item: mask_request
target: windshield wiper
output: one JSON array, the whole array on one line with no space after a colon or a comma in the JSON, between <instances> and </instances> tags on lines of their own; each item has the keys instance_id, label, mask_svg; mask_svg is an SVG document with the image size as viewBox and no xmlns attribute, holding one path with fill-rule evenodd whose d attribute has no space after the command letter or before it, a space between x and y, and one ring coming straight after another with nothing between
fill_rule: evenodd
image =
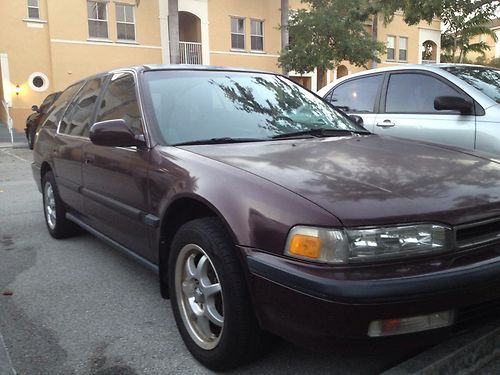
<instances>
[{"instance_id":1,"label":"windshield wiper","mask_svg":"<svg viewBox=\"0 0 500 375\"><path fill-rule=\"evenodd\" d=\"M290 133L280 134L273 136L272 139L281 139L301 137L306 136L319 137L342 136L347 136L355 134L369 134L369 132L363 132L352 130L339 129L325 128L313 128L307 130L294 132Z\"/></svg>"},{"instance_id":2,"label":"windshield wiper","mask_svg":"<svg viewBox=\"0 0 500 375\"><path fill-rule=\"evenodd\" d=\"M238 143L249 142L254 142L265 141L265 139L253 138L237 138L225 137L222 137L218 138L214 138L198 140L189 141L173 144L173 146L195 145L212 144Z\"/></svg>"}]
</instances>

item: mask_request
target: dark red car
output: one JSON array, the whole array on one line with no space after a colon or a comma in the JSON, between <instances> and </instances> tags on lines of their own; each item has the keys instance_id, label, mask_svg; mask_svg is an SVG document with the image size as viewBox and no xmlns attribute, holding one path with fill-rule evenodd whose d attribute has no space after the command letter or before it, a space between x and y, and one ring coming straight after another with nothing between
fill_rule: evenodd
<instances>
[{"instance_id":1,"label":"dark red car","mask_svg":"<svg viewBox=\"0 0 500 375\"><path fill-rule=\"evenodd\" d=\"M177 324L187 347L200 362L213 369L231 368L253 357L261 348L268 331L301 345L325 349L339 343L384 342L403 343L442 335L462 322L492 311L500 305L500 162L471 152L371 134L321 99L282 76L270 73L185 66L145 66L99 74L68 87L54 103L39 133L34 153L33 174L43 196L45 217L50 234L56 238L70 236L80 226L158 272L163 297L170 297Z\"/></svg>"},{"instance_id":2,"label":"dark red car","mask_svg":"<svg viewBox=\"0 0 500 375\"><path fill-rule=\"evenodd\" d=\"M62 93L59 91L50 94L45 98L40 106L34 105L31 108L34 113L30 114L26 120L26 125L25 132L28 143L30 149L34 149L33 148L36 132L38 127L43 121L50 107L53 103L58 97Z\"/></svg>"}]
</instances>

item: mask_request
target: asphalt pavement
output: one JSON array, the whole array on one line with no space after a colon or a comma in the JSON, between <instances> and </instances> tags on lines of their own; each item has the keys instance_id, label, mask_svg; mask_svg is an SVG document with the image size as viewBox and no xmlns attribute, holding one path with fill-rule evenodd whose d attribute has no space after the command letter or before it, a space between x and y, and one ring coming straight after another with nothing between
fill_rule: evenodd
<instances>
[{"instance_id":1,"label":"asphalt pavement","mask_svg":"<svg viewBox=\"0 0 500 375\"><path fill-rule=\"evenodd\" d=\"M161 299L156 275L85 232L74 238L62 240L52 239L47 232L43 217L42 200L31 175L32 152L26 148L0 147L0 375L8 374L12 368L19 374L94 374L98 375L167 374L207 374L212 373L194 361L177 332L169 301ZM284 342L278 342L273 350L260 360L233 372L239 374L375 374L391 368L414 354L410 351L396 349L384 354L335 353L325 354L305 350Z\"/></svg>"}]
</instances>

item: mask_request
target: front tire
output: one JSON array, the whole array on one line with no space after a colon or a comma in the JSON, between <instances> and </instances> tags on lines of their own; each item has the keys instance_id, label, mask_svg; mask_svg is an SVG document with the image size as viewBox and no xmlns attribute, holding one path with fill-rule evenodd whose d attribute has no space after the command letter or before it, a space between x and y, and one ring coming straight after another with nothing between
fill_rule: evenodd
<instances>
[{"instance_id":1,"label":"front tire","mask_svg":"<svg viewBox=\"0 0 500 375\"><path fill-rule=\"evenodd\" d=\"M58 192L54 177L52 171L47 171L42 178L42 185L44 216L48 230L51 236L58 239L69 237L77 233L79 227L65 218L66 210Z\"/></svg>"},{"instance_id":2,"label":"front tire","mask_svg":"<svg viewBox=\"0 0 500 375\"><path fill-rule=\"evenodd\" d=\"M226 370L242 364L258 355L262 335L253 313L242 270L235 253L236 249L219 220L215 218L202 218L184 224L178 231L173 240L169 258L169 287L173 311L179 331L188 349L197 360L212 370Z\"/></svg>"}]
</instances>

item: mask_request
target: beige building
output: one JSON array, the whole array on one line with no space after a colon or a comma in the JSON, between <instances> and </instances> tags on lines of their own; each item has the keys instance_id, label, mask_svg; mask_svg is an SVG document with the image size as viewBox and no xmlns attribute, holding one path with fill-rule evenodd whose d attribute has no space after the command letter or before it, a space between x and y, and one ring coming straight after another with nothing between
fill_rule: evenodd
<instances>
[{"instance_id":1,"label":"beige building","mask_svg":"<svg viewBox=\"0 0 500 375\"><path fill-rule=\"evenodd\" d=\"M69 84L86 76L111 68L148 62L162 62L162 53L158 1L143 0L138 7L135 0L106 1L66 0L10 0L0 2L0 101L0 121L4 124L12 123L16 130L21 131L25 125L25 119L31 112L31 105L40 103L46 95L54 91L63 89Z\"/></svg>"},{"instance_id":2,"label":"beige building","mask_svg":"<svg viewBox=\"0 0 500 375\"><path fill-rule=\"evenodd\" d=\"M17 131L22 131L33 104L38 104L51 92L63 89L71 83L86 76L116 67L153 63L170 63L169 14L169 0L3 0L0 4L0 123L12 125ZM281 46L280 28L280 0L178 0L179 63L244 67L279 72L278 59ZM396 15L392 23L386 26L379 20L378 39L388 44L388 56L381 56L381 66L404 63L423 63L422 52L424 44L431 45L431 59L438 60L440 35L439 21L410 27L403 23L401 15ZM362 69L345 64L327 73L322 82L329 82L339 77ZM294 78L312 90L318 89L318 76L316 72ZM303 6L299 0L289 0L291 9Z\"/></svg>"},{"instance_id":3,"label":"beige building","mask_svg":"<svg viewBox=\"0 0 500 375\"><path fill-rule=\"evenodd\" d=\"M485 51L484 55L477 53L471 53L466 56L468 60L475 61L479 58L483 59L487 61L496 58L500 58L500 18L495 19L487 26L495 33L497 37L497 41L495 41L491 35L486 35L484 34L476 37L471 40L471 43L483 42L491 48L489 50Z\"/></svg>"}]
</instances>

